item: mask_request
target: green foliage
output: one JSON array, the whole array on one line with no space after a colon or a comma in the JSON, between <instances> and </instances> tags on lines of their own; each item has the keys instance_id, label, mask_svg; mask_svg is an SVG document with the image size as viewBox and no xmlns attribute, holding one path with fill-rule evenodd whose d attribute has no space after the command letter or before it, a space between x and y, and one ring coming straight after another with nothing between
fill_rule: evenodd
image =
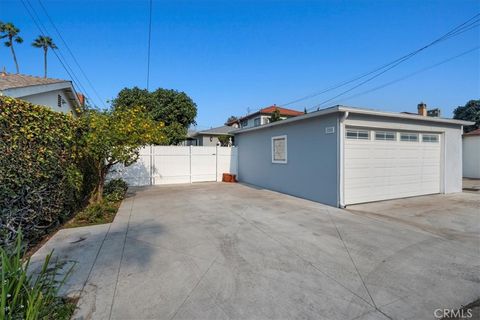
<instances>
[{"instance_id":1,"label":"green foliage","mask_svg":"<svg viewBox=\"0 0 480 320\"><path fill-rule=\"evenodd\" d=\"M12 251L8 251L0 246L0 272L1 276L0 291L0 319L12 320L17 319L35 320L38 319L49 319L53 320L60 319L69 319L73 313L75 305L58 296L59 291L70 274L72 269L67 270L62 277L61 272L63 265L57 261L52 261L52 253L46 256L42 267L38 273L31 272L29 268L30 264L30 259L23 261L24 252L22 248L22 236L20 232L16 239L16 244Z\"/></svg>"},{"instance_id":2,"label":"green foliage","mask_svg":"<svg viewBox=\"0 0 480 320\"><path fill-rule=\"evenodd\" d=\"M111 168L118 163L128 167L138 159L138 154L139 148L152 143L158 143L166 140L164 124L160 122L155 122L145 111L144 107L132 107L130 108L117 108L113 110L102 111L90 110L82 118L86 132L83 137L84 147L84 151L89 157L97 177L96 181L97 183L93 193L92 201L98 202L102 200L103 196L103 186L106 176Z\"/></svg>"},{"instance_id":3,"label":"green foliage","mask_svg":"<svg viewBox=\"0 0 480 320\"><path fill-rule=\"evenodd\" d=\"M104 197L101 202L96 202L91 204L82 211L76 215L74 219L66 227L75 227L107 223L112 222L118 209L118 208L125 196L128 188L126 182L121 179L114 179L105 184L103 193Z\"/></svg>"},{"instance_id":4,"label":"green foliage","mask_svg":"<svg viewBox=\"0 0 480 320\"><path fill-rule=\"evenodd\" d=\"M115 109L122 108L134 108L142 105L155 121L165 124L166 143L171 144L177 144L185 138L189 126L195 123L195 118L197 114L197 109L196 105L193 101L186 93L173 90L164 89L160 88L152 92L136 87L132 88L125 88L119 92L118 96L113 101L113 105Z\"/></svg>"},{"instance_id":5,"label":"green foliage","mask_svg":"<svg viewBox=\"0 0 480 320\"><path fill-rule=\"evenodd\" d=\"M218 139L222 147L223 146L229 146L230 142L230 139L232 139L232 137L228 135L220 135L222 136L217 136Z\"/></svg>"},{"instance_id":6,"label":"green foliage","mask_svg":"<svg viewBox=\"0 0 480 320\"><path fill-rule=\"evenodd\" d=\"M115 202L122 200L125 196L126 192L128 188L127 184L124 180L120 179L114 179L107 182L104 188L104 196L105 200Z\"/></svg>"},{"instance_id":7,"label":"green foliage","mask_svg":"<svg viewBox=\"0 0 480 320\"><path fill-rule=\"evenodd\" d=\"M80 139L82 132L79 121L69 115L55 112L46 107L38 106L19 100L7 97L0 97L0 246L5 246L12 242L15 237L16 230L21 228L28 243L33 244L43 236L58 226L70 216L82 203L86 194L83 175L78 168L78 163L82 160Z\"/></svg>"},{"instance_id":8,"label":"green foliage","mask_svg":"<svg viewBox=\"0 0 480 320\"><path fill-rule=\"evenodd\" d=\"M280 112L278 108L275 108L275 109L272 114L270 118L270 123L282 120L281 117Z\"/></svg>"},{"instance_id":9,"label":"green foliage","mask_svg":"<svg viewBox=\"0 0 480 320\"><path fill-rule=\"evenodd\" d=\"M461 106L457 107L454 111L454 119L464 120L471 121L475 122L475 124L471 126L465 126L464 129L465 132L469 132L474 130L480 128L480 100L470 100L464 105L466 106Z\"/></svg>"}]
</instances>

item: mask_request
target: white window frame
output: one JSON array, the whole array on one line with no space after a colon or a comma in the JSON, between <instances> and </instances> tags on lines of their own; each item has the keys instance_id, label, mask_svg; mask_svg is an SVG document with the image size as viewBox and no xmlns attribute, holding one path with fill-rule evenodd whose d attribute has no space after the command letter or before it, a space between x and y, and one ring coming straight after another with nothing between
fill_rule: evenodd
<instances>
[{"instance_id":1,"label":"white window frame","mask_svg":"<svg viewBox=\"0 0 480 320\"><path fill-rule=\"evenodd\" d=\"M440 139L438 134L422 134L422 143L439 143ZM429 137L430 140L431 137L435 137L436 139L435 141L429 140L424 140L425 137Z\"/></svg>"},{"instance_id":2,"label":"white window frame","mask_svg":"<svg viewBox=\"0 0 480 320\"><path fill-rule=\"evenodd\" d=\"M411 132L401 132L399 138L401 142L420 142L420 138L419 133ZM402 135L405 135L416 136L416 140L410 140L412 139L406 140L402 140Z\"/></svg>"},{"instance_id":3,"label":"white window frame","mask_svg":"<svg viewBox=\"0 0 480 320\"><path fill-rule=\"evenodd\" d=\"M347 128L345 131L345 137L346 139L355 140L363 140L367 141L370 140L371 134L370 135L370 130L360 129ZM367 137L366 138L362 137L358 137L360 132L365 133L367 133ZM356 132L356 136L354 137L349 137L348 134L350 132Z\"/></svg>"},{"instance_id":4,"label":"white window frame","mask_svg":"<svg viewBox=\"0 0 480 320\"><path fill-rule=\"evenodd\" d=\"M258 118L254 118L254 127L256 127L262 125L262 118L260 117L256 117Z\"/></svg>"},{"instance_id":5,"label":"white window frame","mask_svg":"<svg viewBox=\"0 0 480 320\"><path fill-rule=\"evenodd\" d=\"M249 123L248 119L243 119L245 120L241 120L240 125L242 128L245 127L249 126L248 125L248 121Z\"/></svg>"},{"instance_id":6,"label":"white window frame","mask_svg":"<svg viewBox=\"0 0 480 320\"><path fill-rule=\"evenodd\" d=\"M380 131L374 131L374 139L377 141L396 141L397 139L397 134L395 131L381 130L382 131L378 130ZM393 134L393 139L388 139L386 135ZM378 139L377 134L382 134L383 136L383 138L379 138Z\"/></svg>"},{"instance_id":7,"label":"white window frame","mask_svg":"<svg viewBox=\"0 0 480 320\"><path fill-rule=\"evenodd\" d=\"M281 164L287 164L288 160L288 153L287 144L288 146L287 139L287 135L283 135L279 136L275 136L271 138L271 147L272 159L272 163ZM284 139L285 143L285 149L284 147L285 155L284 160L275 160L275 152L274 148L275 148L274 140L278 140L279 139Z\"/></svg>"}]
</instances>

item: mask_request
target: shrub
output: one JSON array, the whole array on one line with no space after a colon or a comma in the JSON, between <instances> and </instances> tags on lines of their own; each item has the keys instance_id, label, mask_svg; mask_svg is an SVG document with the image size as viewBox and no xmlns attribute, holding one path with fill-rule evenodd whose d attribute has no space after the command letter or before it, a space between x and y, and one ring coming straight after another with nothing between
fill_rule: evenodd
<instances>
[{"instance_id":1,"label":"shrub","mask_svg":"<svg viewBox=\"0 0 480 320\"><path fill-rule=\"evenodd\" d=\"M24 319L28 320L41 319L69 319L74 311L75 305L58 296L58 293L70 273L71 269L66 272L61 278L61 280L56 280L60 275L60 270L62 266L58 261L51 262L52 252L45 259L42 268L38 274L33 274L29 268L30 258L23 262L22 237L20 232L16 240L16 245L12 251L8 251L0 247L0 271L1 277L0 290L0 319Z\"/></svg>"},{"instance_id":2,"label":"shrub","mask_svg":"<svg viewBox=\"0 0 480 320\"><path fill-rule=\"evenodd\" d=\"M79 121L70 115L56 112L42 106L33 105L27 102L7 97L0 97L0 246L11 245L16 237L16 230L22 228L26 244L31 245L67 219L71 213L79 207L85 194L84 178L78 167L80 157L82 130Z\"/></svg>"},{"instance_id":3,"label":"shrub","mask_svg":"<svg viewBox=\"0 0 480 320\"><path fill-rule=\"evenodd\" d=\"M127 184L124 180L120 179L115 179L111 180L105 185L103 193L104 193L104 198L106 201L110 201L115 202L122 200L125 196L126 192L128 188Z\"/></svg>"}]
</instances>

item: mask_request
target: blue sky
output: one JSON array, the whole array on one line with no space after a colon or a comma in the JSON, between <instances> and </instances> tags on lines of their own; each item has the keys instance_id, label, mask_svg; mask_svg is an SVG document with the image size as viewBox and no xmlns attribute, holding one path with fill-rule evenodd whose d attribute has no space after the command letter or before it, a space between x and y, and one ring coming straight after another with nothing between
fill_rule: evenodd
<instances>
[{"instance_id":1,"label":"blue sky","mask_svg":"<svg viewBox=\"0 0 480 320\"><path fill-rule=\"evenodd\" d=\"M171 88L186 92L198 104L197 122L200 128L221 125L229 115L241 115L275 103L279 105L315 92L389 62L430 42L480 11L480 1L404 1L189 1L153 1L153 13L150 88ZM126 1L51 1L41 0L102 99L111 99L124 87L146 87L148 12L148 0ZM444 116L450 117L454 107L480 96L480 56L477 50L449 62L382 89L348 100L336 99L331 102L390 111L416 111L417 102L424 101L430 107L441 107ZM480 45L479 27L430 48L352 93L360 92L409 74ZM42 52L29 45L39 32L20 1L0 0L0 21L16 23L25 42L16 48L22 74L43 75ZM95 103L100 103L56 35L37 0L29 0L43 22ZM288 106L301 110L312 107L342 91L335 91ZM68 76L54 55L50 54L49 77L64 78ZM15 71L9 50L2 45L0 49L0 67Z\"/></svg>"}]
</instances>

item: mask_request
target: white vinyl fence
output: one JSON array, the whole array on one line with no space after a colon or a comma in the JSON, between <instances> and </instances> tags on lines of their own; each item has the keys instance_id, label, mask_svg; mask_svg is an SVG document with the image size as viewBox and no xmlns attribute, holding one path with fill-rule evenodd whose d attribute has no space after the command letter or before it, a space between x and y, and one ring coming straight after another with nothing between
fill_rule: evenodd
<instances>
[{"instance_id":1,"label":"white vinyl fence","mask_svg":"<svg viewBox=\"0 0 480 320\"><path fill-rule=\"evenodd\" d=\"M148 146L141 149L139 158L137 162L128 167L116 166L108 176L109 179L122 178L130 185L136 186L187 183L213 181L221 181L223 173L237 174L238 155L238 151L236 147L195 146Z\"/></svg>"}]
</instances>

